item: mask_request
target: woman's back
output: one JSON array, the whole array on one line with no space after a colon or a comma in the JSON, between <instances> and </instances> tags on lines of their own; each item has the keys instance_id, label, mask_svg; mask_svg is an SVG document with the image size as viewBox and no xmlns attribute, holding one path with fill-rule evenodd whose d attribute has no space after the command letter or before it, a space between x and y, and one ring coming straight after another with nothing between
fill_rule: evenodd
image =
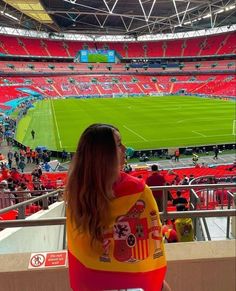
<instances>
[{"instance_id":1,"label":"woman's back","mask_svg":"<svg viewBox=\"0 0 236 291\"><path fill-rule=\"evenodd\" d=\"M95 291L134 288L141 288L147 291L157 291L161 289L166 269L166 263L158 210L157 206L150 189L140 180L120 171L125 165L125 147L122 143L120 134L118 129L111 125L103 124L93 124L86 129L81 136L69 170L66 188L67 210L67 229L69 264L70 280L72 289L78 291Z\"/></svg>"},{"instance_id":2,"label":"woman's back","mask_svg":"<svg viewBox=\"0 0 236 291\"><path fill-rule=\"evenodd\" d=\"M97 243L92 248L89 235L79 234L72 226L72 222L68 218L67 227L71 285L74 290L87 290L91 291L100 290L138 288L142 288L149 291L154 290L161 290L162 283L164 279L166 268L166 264L161 231L161 226L158 211L155 201L149 188L139 179L130 176L122 172L120 178L114 186L114 191L116 198L110 203L111 209L110 221L109 222L110 227L104 233L104 237L103 242Z\"/></svg>"}]
</instances>

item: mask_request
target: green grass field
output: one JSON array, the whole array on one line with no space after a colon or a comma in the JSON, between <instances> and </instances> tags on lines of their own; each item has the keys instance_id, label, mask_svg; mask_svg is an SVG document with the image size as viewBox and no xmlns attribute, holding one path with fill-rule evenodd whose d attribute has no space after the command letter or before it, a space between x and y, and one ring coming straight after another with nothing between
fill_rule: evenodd
<instances>
[{"instance_id":1,"label":"green grass field","mask_svg":"<svg viewBox=\"0 0 236 291\"><path fill-rule=\"evenodd\" d=\"M29 110L27 115L20 121L17 130L17 140L25 145L35 148L37 146L45 146L49 149L54 150L61 150L74 151L81 133L88 125L95 122L110 123L119 128L124 142L126 146L134 148L135 150L190 146L210 144L231 143L235 142L235 137L233 134L233 120L236 119L235 102L227 101L216 99L193 97L186 97L167 96L163 97L147 97L107 99L66 99L46 100L35 103L35 108ZM33 140L30 133L33 128L36 133L35 139Z\"/></svg>"},{"instance_id":2,"label":"green grass field","mask_svg":"<svg viewBox=\"0 0 236 291\"><path fill-rule=\"evenodd\" d=\"M108 58L107 55L99 54L90 54L89 52L88 57L88 63L104 63L108 62Z\"/></svg>"}]
</instances>

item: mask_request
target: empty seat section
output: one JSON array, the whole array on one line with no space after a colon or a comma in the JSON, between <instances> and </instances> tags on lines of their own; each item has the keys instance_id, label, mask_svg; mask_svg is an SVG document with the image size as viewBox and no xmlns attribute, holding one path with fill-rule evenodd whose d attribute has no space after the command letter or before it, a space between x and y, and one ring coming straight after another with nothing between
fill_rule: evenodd
<instances>
[{"instance_id":1,"label":"empty seat section","mask_svg":"<svg viewBox=\"0 0 236 291\"><path fill-rule=\"evenodd\" d=\"M118 54L119 55L124 58L127 57L126 52L128 51L126 51L124 43L110 43L108 44L110 49L113 50L115 50Z\"/></svg>"},{"instance_id":2,"label":"empty seat section","mask_svg":"<svg viewBox=\"0 0 236 291\"><path fill-rule=\"evenodd\" d=\"M184 40L174 40L166 42L166 50L165 55L166 57L181 56L183 41Z\"/></svg>"},{"instance_id":3,"label":"empty seat section","mask_svg":"<svg viewBox=\"0 0 236 291\"><path fill-rule=\"evenodd\" d=\"M19 43L17 37L1 35L0 38L0 40L5 49L5 50L8 54L15 55L27 55L26 51L24 49Z\"/></svg>"},{"instance_id":4,"label":"empty seat section","mask_svg":"<svg viewBox=\"0 0 236 291\"><path fill-rule=\"evenodd\" d=\"M217 52L218 48L219 48L221 43L224 39L225 38L221 35L211 35L213 36L208 36L201 51L200 55L215 55Z\"/></svg>"},{"instance_id":5,"label":"empty seat section","mask_svg":"<svg viewBox=\"0 0 236 291\"><path fill-rule=\"evenodd\" d=\"M38 39L30 38L26 38L22 39L22 41L24 44L27 51L29 55L36 56L48 56L48 55L45 49L42 44L42 41Z\"/></svg>"},{"instance_id":6,"label":"empty seat section","mask_svg":"<svg viewBox=\"0 0 236 291\"><path fill-rule=\"evenodd\" d=\"M66 41L66 43L68 47L69 56L71 57L75 57L79 51L83 49L83 43L81 42Z\"/></svg>"},{"instance_id":7,"label":"empty seat section","mask_svg":"<svg viewBox=\"0 0 236 291\"><path fill-rule=\"evenodd\" d=\"M163 57L163 43L162 41L156 42L149 42L147 45L147 57Z\"/></svg>"},{"instance_id":8,"label":"empty seat section","mask_svg":"<svg viewBox=\"0 0 236 291\"><path fill-rule=\"evenodd\" d=\"M235 54L236 52L236 33L234 30L234 32L227 34L222 42L222 46L221 44L219 51L218 49L218 55L231 54Z\"/></svg>"},{"instance_id":9,"label":"empty seat section","mask_svg":"<svg viewBox=\"0 0 236 291\"><path fill-rule=\"evenodd\" d=\"M184 52L184 56L198 56L200 52L201 48L201 44L203 43L205 38L203 37L198 37L200 38L196 38L186 39Z\"/></svg>"},{"instance_id":10,"label":"empty seat section","mask_svg":"<svg viewBox=\"0 0 236 291\"><path fill-rule=\"evenodd\" d=\"M68 54L66 49L63 45L63 43L62 41L52 40L47 40L45 41L47 49L49 56L55 56L64 57L68 57Z\"/></svg>"},{"instance_id":11,"label":"empty seat section","mask_svg":"<svg viewBox=\"0 0 236 291\"><path fill-rule=\"evenodd\" d=\"M128 57L141 58L143 58L145 56L144 53L144 47L143 49L144 44L143 43L139 43L135 42L137 43L129 43L128 46Z\"/></svg>"}]
</instances>

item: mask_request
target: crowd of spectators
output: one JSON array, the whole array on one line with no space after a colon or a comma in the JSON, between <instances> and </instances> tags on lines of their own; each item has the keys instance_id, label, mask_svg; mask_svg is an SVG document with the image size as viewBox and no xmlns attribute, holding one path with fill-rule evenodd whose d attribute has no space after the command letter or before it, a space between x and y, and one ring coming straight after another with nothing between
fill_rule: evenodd
<instances>
[{"instance_id":1,"label":"crowd of spectators","mask_svg":"<svg viewBox=\"0 0 236 291\"><path fill-rule=\"evenodd\" d=\"M0 174L0 209L10 206L16 203L24 201L29 199L43 194L46 192L54 190L61 188L65 185L65 174L60 176L60 175L52 173L49 177L44 171L43 173L41 166L39 165L36 166L31 173L22 173L18 169L14 167L10 169L2 164ZM50 202L54 202L51 199Z\"/></svg>"},{"instance_id":2,"label":"crowd of spectators","mask_svg":"<svg viewBox=\"0 0 236 291\"><path fill-rule=\"evenodd\" d=\"M8 151L6 156L0 153L0 166L3 167L3 166L8 168L9 169L16 168L22 172L23 173L24 173L26 165L29 164L41 165L45 167L46 170L46 165L50 162L51 158L51 152L46 150L34 150L28 147L25 148L27 149L16 149L14 150L10 148Z\"/></svg>"},{"instance_id":3,"label":"crowd of spectators","mask_svg":"<svg viewBox=\"0 0 236 291\"><path fill-rule=\"evenodd\" d=\"M2 146L2 143L5 139L6 141L8 146L11 146L12 144L13 139L15 132L16 122L15 120L10 118L7 116L1 116L0 119L0 146Z\"/></svg>"}]
</instances>

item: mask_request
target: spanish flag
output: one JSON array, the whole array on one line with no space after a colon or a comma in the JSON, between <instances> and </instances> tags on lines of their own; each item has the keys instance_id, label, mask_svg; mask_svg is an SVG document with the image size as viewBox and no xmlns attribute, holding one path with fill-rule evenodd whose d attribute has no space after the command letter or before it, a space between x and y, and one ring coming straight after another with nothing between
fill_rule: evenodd
<instances>
[{"instance_id":1,"label":"spanish flag","mask_svg":"<svg viewBox=\"0 0 236 291\"><path fill-rule=\"evenodd\" d=\"M89 234L79 234L70 218L70 209L67 210L67 228L69 268L71 286L74 291L95 291L121 289L136 288L141 288L146 291L157 291L161 290L166 270L166 261L158 209L154 198L150 189L139 179L122 172L119 181L114 186L114 193L116 197L111 203L110 227L105 231L103 243L97 242L95 246L91 247Z\"/></svg>"}]
</instances>

